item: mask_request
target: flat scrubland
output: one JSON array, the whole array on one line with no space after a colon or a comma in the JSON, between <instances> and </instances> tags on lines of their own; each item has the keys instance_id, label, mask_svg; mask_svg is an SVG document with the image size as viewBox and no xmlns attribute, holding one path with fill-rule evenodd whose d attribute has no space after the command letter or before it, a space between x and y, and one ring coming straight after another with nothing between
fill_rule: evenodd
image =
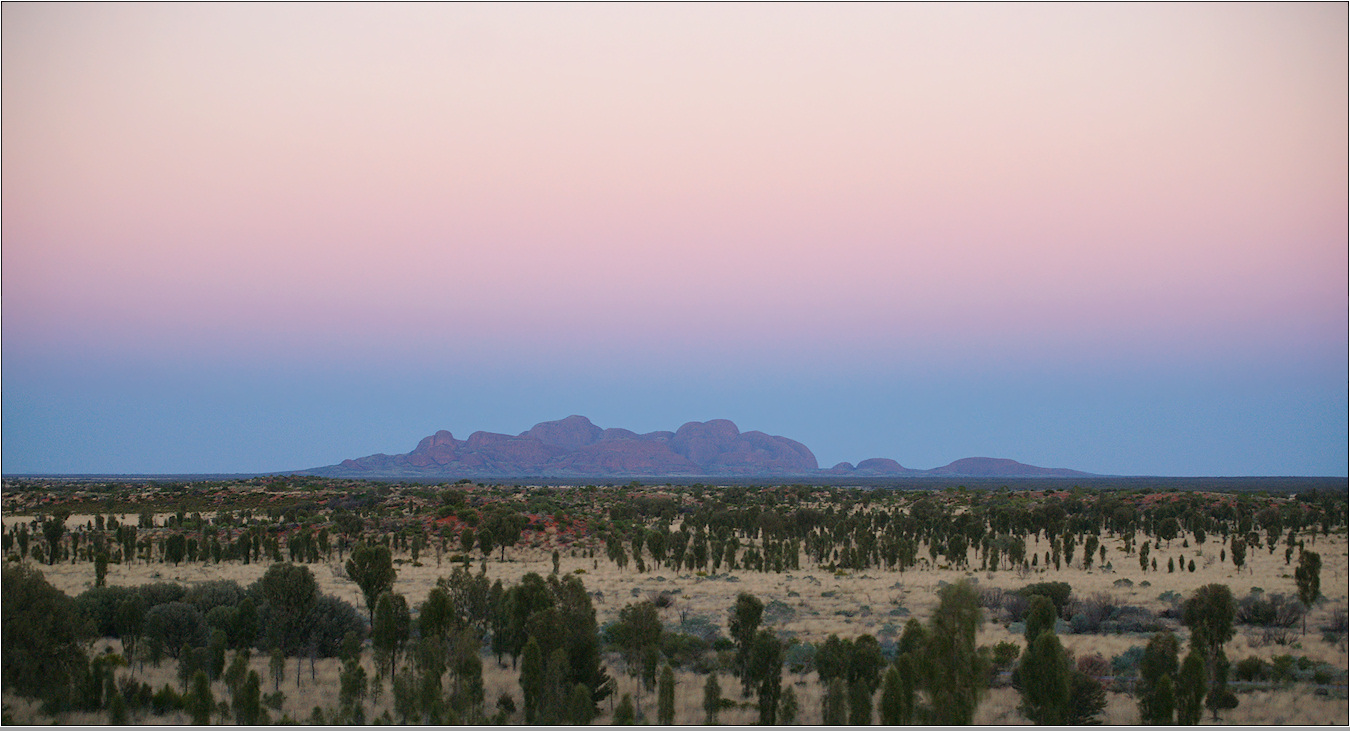
<instances>
[{"instance_id":1,"label":"flat scrubland","mask_svg":"<svg viewBox=\"0 0 1350 731\"><path fill-rule=\"evenodd\" d=\"M566 519L533 532L510 548L470 553L469 570L510 587L528 573L553 574L553 551L558 550L558 573L578 575L591 596L600 628L616 621L625 605L664 596L659 615L666 629L705 623L728 637L728 613L740 593L750 593L766 605L763 624L785 641L818 644L833 634L847 639L869 633L885 646L893 644L909 618L926 621L937 607L939 587L967 579L980 591L999 589L1012 592L1035 582L1068 582L1076 598L1094 597L1147 610L1184 640L1189 634L1176 615L1178 604L1203 584L1226 584L1238 599L1254 593L1297 595L1294 573L1298 558L1286 563L1284 542L1249 549L1241 569L1219 555L1230 546L1213 532L1204 543L1185 530L1151 550L1161 570L1141 570L1137 551L1118 532L1102 531L1105 560L1095 555L1092 568L1083 568L1081 544L1073 565L1046 566L1051 543L1044 534L1026 537L1026 557L1037 556L1036 566L1001 563L999 570L984 569L978 547L969 547L965 566L954 566L948 555L930 555L927 542L919 542L916 562L902 571L878 566L842 569L835 561L817 562L802 545L797 568L778 571L676 568L652 560L641 573L630 561L622 568L606 556L598 531L565 531ZM1347 648L1345 634L1327 635L1321 629L1347 610L1347 539L1344 524L1324 534L1314 527L1298 537L1322 558L1321 596L1302 624L1280 635L1240 623L1224 650L1232 664L1254 655L1272 663L1280 656L1304 657L1337 670L1328 682L1233 683L1240 705L1219 715L1221 724L1350 724L1346 693ZM165 563L152 559L109 564L105 582L115 587L170 582L190 586L223 579L246 586L258 580L274 561ZM304 721L315 707L333 708L341 665L336 658L289 658L280 688L286 695L280 715ZM406 550L393 552L397 576L392 587L415 610L452 567L453 542L440 552L427 547L414 562ZM1075 657L1099 654L1108 662L1148 642L1149 633L1074 633L1068 621L1060 628L1061 643ZM334 553L307 564L321 590L366 611L363 595ZM997 679L977 708L976 724L1025 725L1018 692ZM618 686L593 723L609 723L618 697L630 692L653 721L657 694L640 689L617 652L607 652L603 662ZM706 676L686 667L676 670L676 724L703 724L702 689ZM482 654L487 713L502 692L512 695L520 706L519 674L508 656L501 665L486 647ZM94 563L68 560L40 567L48 582L73 597L95 586ZM784 669L784 685L794 687L800 706L798 724L820 724L823 689L814 672L797 673ZM1107 677L1107 704L1100 717L1105 724L1138 724L1139 710L1125 678ZM722 694L738 704L720 713L722 724L751 724L758 718L754 697L741 698L737 679L726 670L721 673ZM1021 623L1004 622L996 608L987 608L976 644L1024 643ZM118 674L130 674L155 687L179 684L172 659L156 665L135 660ZM35 702L5 692L9 722L48 723ZM393 710L388 679L366 703L369 720ZM105 713L62 712L55 720L64 724L106 723ZM184 712L136 714L133 723L188 723ZM254 651L250 666L263 678L263 692L273 691L266 652ZM7 529L33 520L41 511L7 512L3 517ZM89 645L92 654L123 649L116 638L97 638ZM92 523L95 511L69 515L68 525ZM373 679L375 672L368 642L361 662ZM123 524L137 522L135 510L119 514ZM161 526L172 511L158 510L154 523ZM675 531L687 516L682 513L667 524ZM1173 559L1184 568L1168 572L1166 560ZM227 695L218 680L214 685L217 700ZM583 512L578 510L570 525L581 525ZM1206 711L1202 724L1216 723ZM511 722L524 722L518 711Z\"/></svg>"}]
</instances>

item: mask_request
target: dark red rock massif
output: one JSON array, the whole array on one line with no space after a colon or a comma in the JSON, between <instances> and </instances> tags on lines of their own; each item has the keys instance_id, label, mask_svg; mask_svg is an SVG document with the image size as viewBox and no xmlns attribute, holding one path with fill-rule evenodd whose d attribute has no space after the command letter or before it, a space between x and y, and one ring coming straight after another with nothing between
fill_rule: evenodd
<instances>
[{"instance_id":1,"label":"dark red rock massif","mask_svg":"<svg viewBox=\"0 0 1350 731\"><path fill-rule=\"evenodd\" d=\"M822 471L813 453L798 441L757 431L741 432L733 422L721 419L686 423L675 432L659 431L642 434L619 428L601 429L585 417L573 415L561 420L541 423L516 436L478 431L462 442L444 429L421 440L412 452L398 455L377 454L302 473L336 477L409 478L515 477L740 476L796 476L825 475L869 477L931 476L966 477L1071 477L1088 475L1071 470L1040 468L1005 459L966 458L932 470L909 469L888 458L865 459L854 465L845 461Z\"/></svg>"},{"instance_id":2,"label":"dark red rock massif","mask_svg":"<svg viewBox=\"0 0 1350 731\"><path fill-rule=\"evenodd\" d=\"M478 431L462 442L445 430L423 439L413 451L405 455L377 454L306 472L334 476L494 476L761 475L806 475L819 469L812 451L797 441L756 431L741 433L734 423L724 420L686 423L677 432L659 431L641 435L625 429L602 429L580 415L540 424L516 436Z\"/></svg>"}]
</instances>

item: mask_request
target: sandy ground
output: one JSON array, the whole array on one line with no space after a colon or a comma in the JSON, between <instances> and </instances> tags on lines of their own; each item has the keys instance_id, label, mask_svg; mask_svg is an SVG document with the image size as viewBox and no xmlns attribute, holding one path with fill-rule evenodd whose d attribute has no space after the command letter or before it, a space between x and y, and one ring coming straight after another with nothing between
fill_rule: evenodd
<instances>
[{"instance_id":1,"label":"sandy ground","mask_svg":"<svg viewBox=\"0 0 1350 731\"><path fill-rule=\"evenodd\" d=\"M1285 565L1282 544L1273 555L1263 549L1249 553L1243 570L1218 561L1218 541L1183 548L1181 538L1152 551L1164 568L1168 557L1195 560L1197 571L1140 571L1137 556L1124 554L1118 539L1104 539L1113 570L1077 567L1054 570L975 572L937 566L899 572L873 570L836 574L802 561L803 569L780 574L739 571L704 578L690 572L619 570L604 558L594 559L563 549L561 572L578 572L594 598L600 625L616 619L623 606L664 591L673 594L675 603L662 611L662 620L671 626L684 617L704 617L726 632L727 613L739 592L750 592L767 604L778 600L791 609L767 624L785 636L818 643L831 633L846 637L867 633L884 638L897 634L910 616L925 620L934 609L940 585L970 578L980 587L1018 588L1037 581L1068 581L1077 596L1106 593L1123 602L1161 611L1167 604L1159 597L1170 590L1184 597L1202 584L1224 583L1240 598L1256 586L1268 593L1294 594L1293 565ZM1253 630L1241 626L1225 651L1233 662L1249 656L1301 655L1345 669L1348 661L1344 647L1323 641L1317 629L1335 609L1347 609L1347 543L1345 535L1333 535L1308 546L1323 558L1322 589L1326 598L1308 617L1309 633L1292 646L1261 645ZM1284 689L1241 692L1239 708L1224 714L1224 724L1347 724L1350 710L1344 697L1314 695L1312 687L1296 685ZM110 584L133 585L163 580L187 585L224 578L246 585L260 577L269 563L243 565L233 562L216 565L112 565L107 578ZM294 659L288 663L285 711L303 721L314 705L333 706L338 668L335 660L320 661L311 681L307 660L297 688ZM551 545L508 548L504 563L496 552L486 563L488 577L511 585L527 572L551 573ZM423 554L420 567L398 554L396 588L415 607L451 568L447 561L438 569L434 555ZM1076 654L1100 653L1108 659L1148 640L1144 635L1062 635L1061 640ZM992 689L976 715L979 723L1022 724L1015 690ZM703 676L677 673L677 723L702 723L701 694ZM335 562L310 565L322 590L363 608L360 591ZM93 564L43 566L48 581L72 597L93 585ZM789 675L802 709L798 723L819 722L821 689L814 676ZM489 710L503 689L520 699L515 673L484 660ZM1105 722L1131 725L1139 720L1133 697L1111 692ZM977 641L983 645L1008 640L1022 644L1022 637L995 623L986 622ZM136 673L155 686L176 682L172 662ZM757 716L750 698L746 708L723 712L723 723L752 723ZM609 659L610 674L619 680L621 692L635 692L617 657ZM728 675L721 678L724 696L738 695L738 681ZM7 699L17 720L25 720L28 704ZM146 716L137 722L185 722L185 718ZM65 723L95 722L95 718L73 714L60 720ZM372 717L391 705L387 687ZM253 660L260 675L268 678L265 656ZM1028 542L1028 554L1047 551L1045 543ZM654 709L654 694L643 693L643 709ZM118 643L100 639L94 646L95 651ZM224 697L224 686L217 683L217 699Z\"/></svg>"}]
</instances>

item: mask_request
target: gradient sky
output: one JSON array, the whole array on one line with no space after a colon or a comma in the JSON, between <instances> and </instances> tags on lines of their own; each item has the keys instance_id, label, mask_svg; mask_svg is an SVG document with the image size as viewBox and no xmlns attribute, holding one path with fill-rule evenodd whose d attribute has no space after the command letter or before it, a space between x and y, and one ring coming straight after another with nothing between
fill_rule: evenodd
<instances>
[{"instance_id":1,"label":"gradient sky","mask_svg":"<svg viewBox=\"0 0 1350 731\"><path fill-rule=\"evenodd\" d=\"M3 472L250 472L309 468L377 452L404 453L434 430L521 432L537 422L583 413L601 426L647 431L715 418L805 442L824 466L882 455L919 469L981 455L1113 475L1347 475L1347 199L1347 8L1345 4L748 5L4 4L3 11Z\"/></svg>"}]
</instances>

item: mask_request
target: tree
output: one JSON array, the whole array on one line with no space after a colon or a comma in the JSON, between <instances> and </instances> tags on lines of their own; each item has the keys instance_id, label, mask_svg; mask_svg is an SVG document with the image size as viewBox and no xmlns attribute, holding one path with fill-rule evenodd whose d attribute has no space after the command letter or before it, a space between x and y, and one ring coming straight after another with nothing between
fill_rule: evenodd
<instances>
[{"instance_id":1,"label":"tree","mask_svg":"<svg viewBox=\"0 0 1350 731\"><path fill-rule=\"evenodd\" d=\"M835 677L848 678L852 643L847 640L842 640L836 634L832 634L817 648L814 658L814 664L821 683L827 686Z\"/></svg>"},{"instance_id":2,"label":"tree","mask_svg":"<svg viewBox=\"0 0 1350 731\"><path fill-rule=\"evenodd\" d=\"M1106 691L1101 682L1096 678L1079 669L1072 672L1070 679L1070 694L1069 713L1067 721L1068 725L1095 725L1101 722L1097 717L1105 709L1107 702Z\"/></svg>"},{"instance_id":3,"label":"tree","mask_svg":"<svg viewBox=\"0 0 1350 731\"><path fill-rule=\"evenodd\" d=\"M261 703L260 678L256 671L250 670L240 690L232 699L232 707L235 719L238 724L251 726L258 725L262 722L264 712Z\"/></svg>"},{"instance_id":4,"label":"tree","mask_svg":"<svg viewBox=\"0 0 1350 731\"><path fill-rule=\"evenodd\" d=\"M74 685L84 674L88 662L83 643L88 629L80 616L74 600L50 585L40 571L28 565L6 563L0 575L0 633L4 636L0 646L3 686L26 696L41 698L52 706L64 705L70 697Z\"/></svg>"},{"instance_id":5,"label":"tree","mask_svg":"<svg viewBox=\"0 0 1350 731\"><path fill-rule=\"evenodd\" d=\"M1067 654L1053 631L1042 631L1022 656L1018 670L1023 702L1021 710L1032 723L1046 725L1064 725L1068 722L1071 694L1070 682L1072 671Z\"/></svg>"},{"instance_id":6,"label":"tree","mask_svg":"<svg viewBox=\"0 0 1350 731\"><path fill-rule=\"evenodd\" d=\"M583 683L577 683L573 687L568 700L568 722L573 725L589 725L594 716L594 709L590 689Z\"/></svg>"},{"instance_id":7,"label":"tree","mask_svg":"<svg viewBox=\"0 0 1350 731\"><path fill-rule=\"evenodd\" d=\"M884 678L882 688L882 695L879 709L881 724L891 726L907 724L909 719L904 716L905 703L899 669L894 665L887 670ZM897 656L897 665L901 661Z\"/></svg>"},{"instance_id":8,"label":"tree","mask_svg":"<svg viewBox=\"0 0 1350 731\"><path fill-rule=\"evenodd\" d=\"M478 532L477 537L478 546L485 559L490 556L491 552L496 546L492 531L486 526L481 526Z\"/></svg>"},{"instance_id":9,"label":"tree","mask_svg":"<svg viewBox=\"0 0 1350 731\"><path fill-rule=\"evenodd\" d=\"M702 706L705 713L705 725L717 725L722 700L717 671L710 672L704 685L703 702Z\"/></svg>"},{"instance_id":10,"label":"tree","mask_svg":"<svg viewBox=\"0 0 1350 731\"><path fill-rule=\"evenodd\" d=\"M164 544L164 557L165 561L173 563L176 567L183 560L186 554L186 538L180 533L176 533L166 538Z\"/></svg>"},{"instance_id":11,"label":"tree","mask_svg":"<svg viewBox=\"0 0 1350 731\"><path fill-rule=\"evenodd\" d=\"M751 648L763 614L764 605L759 599L748 593L742 592L738 596L729 618L729 631L737 647L736 664L742 683L742 697L749 696L753 682L749 670Z\"/></svg>"},{"instance_id":12,"label":"tree","mask_svg":"<svg viewBox=\"0 0 1350 731\"><path fill-rule=\"evenodd\" d=\"M780 725L795 725L799 710L799 704L793 687L790 683L782 691L777 720Z\"/></svg>"},{"instance_id":13,"label":"tree","mask_svg":"<svg viewBox=\"0 0 1350 731\"><path fill-rule=\"evenodd\" d=\"M269 661L269 673L274 682L274 691L280 691L280 684L284 681L285 673L285 653L278 647L273 649Z\"/></svg>"},{"instance_id":14,"label":"tree","mask_svg":"<svg viewBox=\"0 0 1350 731\"><path fill-rule=\"evenodd\" d=\"M1054 631L1057 616L1056 611L1051 599L1043 595L1033 594L1029 600L1028 608L1024 616L1025 628L1024 636L1029 649L1042 632Z\"/></svg>"},{"instance_id":15,"label":"tree","mask_svg":"<svg viewBox=\"0 0 1350 731\"><path fill-rule=\"evenodd\" d=\"M411 620L406 600L402 595L387 591L377 600L371 632L372 645L380 658L387 658L389 674L392 677L399 652L409 637Z\"/></svg>"},{"instance_id":16,"label":"tree","mask_svg":"<svg viewBox=\"0 0 1350 731\"><path fill-rule=\"evenodd\" d=\"M630 694L625 693L622 698L615 711L612 720L612 725L625 725L630 726L636 724L636 715L633 700Z\"/></svg>"},{"instance_id":17,"label":"tree","mask_svg":"<svg viewBox=\"0 0 1350 731\"><path fill-rule=\"evenodd\" d=\"M272 647L280 646L288 654L298 654L306 639L313 631L310 615L319 597L317 583L307 566L289 563L273 563L256 584L257 592L266 604L269 620L266 624L265 644Z\"/></svg>"},{"instance_id":18,"label":"tree","mask_svg":"<svg viewBox=\"0 0 1350 731\"><path fill-rule=\"evenodd\" d=\"M1203 712L1203 705L1206 692L1206 680L1204 660L1193 650L1186 657L1180 668L1175 689L1176 709L1176 722L1180 725L1196 725L1200 722Z\"/></svg>"},{"instance_id":19,"label":"tree","mask_svg":"<svg viewBox=\"0 0 1350 731\"><path fill-rule=\"evenodd\" d=\"M1157 725L1166 725L1171 724L1175 706L1174 684L1171 675L1165 675L1160 678L1153 691L1151 702L1156 719L1165 719L1148 722Z\"/></svg>"},{"instance_id":20,"label":"tree","mask_svg":"<svg viewBox=\"0 0 1350 731\"><path fill-rule=\"evenodd\" d=\"M1139 669L1139 679L1136 689L1142 724L1151 725L1167 725L1173 723L1174 698L1172 678L1177 675L1179 643L1175 635L1168 631L1155 633L1145 647ZM1165 680L1166 684L1165 693L1163 686Z\"/></svg>"},{"instance_id":21,"label":"tree","mask_svg":"<svg viewBox=\"0 0 1350 731\"><path fill-rule=\"evenodd\" d=\"M864 684L870 697L881 684L881 673L886 664L880 645L871 634L862 634L852 642L848 660L848 679L851 684L858 680Z\"/></svg>"},{"instance_id":22,"label":"tree","mask_svg":"<svg viewBox=\"0 0 1350 731\"><path fill-rule=\"evenodd\" d=\"M872 721L872 694L869 690L865 681L861 679L855 679L849 685L849 710L848 719L850 725L870 725Z\"/></svg>"},{"instance_id":23,"label":"tree","mask_svg":"<svg viewBox=\"0 0 1350 731\"><path fill-rule=\"evenodd\" d=\"M531 636L525 645L522 655L520 678L519 682L522 689L522 694L526 724L534 724L539 711L539 706L544 690L544 661L541 647L535 637Z\"/></svg>"},{"instance_id":24,"label":"tree","mask_svg":"<svg viewBox=\"0 0 1350 731\"><path fill-rule=\"evenodd\" d=\"M61 510L43 520L42 527L43 535L48 545L48 565L54 564L58 555L61 538L65 532L65 522L69 514Z\"/></svg>"},{"instance_id":25,"label":"tree","mask_svg":"<svg viewBox=\"0 0 1350 731\"><path fill-rule=\"evenodd\" d=\"M1230 555L1235 567L1240 570L1245 563L1246 551L1246 543L1242 538L1234 537L1231 542L1231 550Z\"/></svg>"},{"instance_id":26,"label":"tree","mask_svg":"<svg viewBox=\"0 0 1350 731\"><path fill-rule=\"evenodd\" d=\"M834 677L827 687L827 691L822 700L822 725L845 725L848 721L847 685L843 677Z\"/></svg>"},{"instance_id":27,"label":"tree","mask_svg":"<svg viewBox=\"0 0 1350 731\"><path fill-rule=\"evenodd\" d=\"M1213 720L1219 721L1219 711L1237 707L1239 702L1235 694L1227 688L1229 669L1229 662L1221 649L1213 662L1212 684L1205 700L1205 704L1212 712Z\"/></svg>"},{"instance_id":28,"label":"tree","mask_svg":"<svg viewBox=\"0 0 1350 731\"><path fill-rule=\"evenodd\" d=\"M363 701L367 694L368 688L367 676L364 669L356 658L347 660L339 677L339 707L340 715L345 722L358 725L364 725L365 719Z\"/></svg>"},{"instance_id":29,"label":"tree","mask_svg":"<svg viewBox=\"0 0 1350 731\"><path fill-rule=\"evenodd\" d=\"M759 714L759 724L764 725L776 725L777 710L780 697L783 655L783 645L770 630L762 629L757 632L752 644L748 672L750 679L757 687Z\"/></svg>"},{"instance_id":30,"label":"tree","mask_svg":"<svg viewBox=\"0 0 1350 731\"><path fill-rule=\"evenodd\" d=\"M675 688L676 684L673 671L669 664L665 664L662 669L658 687L657 724L668 726L674 724L675 704Z\"/></svg>"},{"instance_id":31,"label":"tree","mask_svg":"<svg viewBox=\"0 0 1350 731\"><path fill-rule=\"evenodd\" d=\"M930 619L926 652L927 684L931 706L931 723L938 725L967 725L972 724L976 708L985 688L985 667L975 645L975 638L983 619L976 594L969 582L964 581L941 588L939 606Z\"/></svg>"},{"instance_id":32,"label":"tree","mask_svg":"<svg viewBox=\"0 0 1350 731\"><path fill-rule=\"evenodd\" d=\"M1306 620L1307 616L1320 594L1320 574L1322 562L1319 553L1308 551L1303 551L1300 556L1299 563L1295 570L1295 579L1299 599L1306 609L1303 619L1303 633L1306 634Z\"/></svg>"},{"instance_id":33,"label":"tree","mask_svg":"<svg viewBox=\"0 0 1350 731\"><path fill-rule=\"evenodd\" d=\"M370 619L373 623L375 605L380 595L391 589L396 576L396 571L393 567L391 554L388 547L377 545L369 545L362 542L353 550L345 565L347 576L356 583L361 590L365 598Z\"/></svg>"},{"instance_id":34,"label":"tree","mask_svg":"<svg viewBox=\"0 0 1350 731\"><path fill-rule=\"evenodd\" d=\"M146 612L143 627L143 636L146 643L151 649L152 654L166 653L175 658L179 658L183 646L196 647L205 644L208 638L207 630L203 617L196 607L185 602L173 601L152 607Z\"/></svg>"},{"instance_id":35,"label":"tree","mask_svg":"<svg viewBox=\"0 0 1350 731\"><path fill-rule=\"evenodd\" d=\"M643 669L643 660L649 649L659 647L662 629L658 611L651 601L627 604L620 612L618 624L612 630L618 643L623 647L626 667L630 676L638 676Z\"/></svg>"},{"instance_id":36,"label":"tree","mask_svg":"<svg viewBox=\"0 0 1350 731\"><path fill-rule=\"evenodd\" d=\"M489 511L484 515L479 529L481 533L489 533L492 540L501 550L501 556L500 560L504 561L506 548L513 546L517 543L523 530L528 523L528 519L520 513L501 507Z\"/></svg>"},{"instance_id":37,"label":"tree","mask_svg":"<svg viewBox=\"0 0 1350 731\"><path fill-rule=\"evenodd\" d=\"M1216 717L1219 709L1235 707L1237 703L1236 697L1226 689L1227 661L1223 654L1223 646L1233 637L1236 606L1229 586L1220 584L1209 584L1198 589L1183 605L1183 622L1191 629L1190 644L1206 663L1207 676L1211 680L1210 701Z\"/></svg>"},{"instance_id":38,"label":"tree","mask_svg":"<svg viewBox=\"0 0 1350 731\"><path fill-rule=\"evenodd\" d=\"M215 709L215 704L209 681L205 672L198 670L192 679L189 691L183 698L184 708L188 711L192 725L209 725L212 713Z\"/></svg>"},{"instance_id":39,"label":"tree","mask_svg":"<svg viewBox=\"0 0 1350 731\"><path fill-rule=\"evenodd\" d=\"M95 554L94 563L95 561L95 587L102 587L106 586L106 578L108 570L109 558L107 551L100 548Z\"/></svg>"}]
</instances>

